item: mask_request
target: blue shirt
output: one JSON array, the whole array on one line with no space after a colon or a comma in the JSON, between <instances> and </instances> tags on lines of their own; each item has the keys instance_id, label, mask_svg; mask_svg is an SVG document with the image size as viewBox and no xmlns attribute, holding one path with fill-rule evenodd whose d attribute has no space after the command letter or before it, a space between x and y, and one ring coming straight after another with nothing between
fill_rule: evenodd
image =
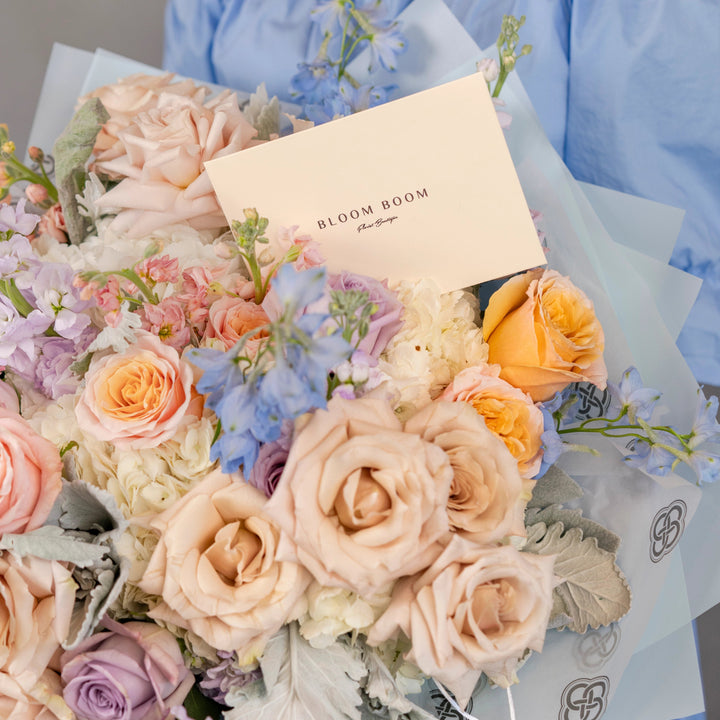
<instances>
[{"instance_id":1,"label":"blue shirt","mask_svg":"<svg viewBox=\"0 0 720 720\"><path fill-rule=\"evenodd\" d=\"M525 0L445 0L481 48L494 44L503 12L529 17L521 32L521 43L532 43L533 53L518 63L518 71L550 139L576 178L686 209L686 217L671 261L675 266L704 278L702 290L678 342L698 381L720 386L720 37L720 4L714 0L639 0L633 3L614 0ZM299 61L314 59L321 40L308 18L314 0L167 0L165 67L185 75L250 92L264 80L270 93L289 100L288 85ZM411 0L389 0L401 11Z\"/></svg>"}]
</instances>

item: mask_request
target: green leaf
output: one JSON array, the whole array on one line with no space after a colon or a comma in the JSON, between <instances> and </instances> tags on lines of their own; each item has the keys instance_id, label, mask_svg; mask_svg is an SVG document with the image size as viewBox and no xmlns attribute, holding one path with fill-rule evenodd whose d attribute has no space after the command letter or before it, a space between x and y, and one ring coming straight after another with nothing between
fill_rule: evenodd
<instances>
[{"instance_id":1,"label":"green leaf","mask_svg":"<svg viewBox=\"0 0 720 720\"><path fill-rule=\"evenodd\" d=\"M392 674L375 649L363 644L362 649L362 656L368 671L368 676L364 684L364 691L368 696L381 704L383 711L373 710L364 707L363 713L369 717L386 717L392 720L397 720L401 717L408 720L436 720L433 716L409 700L399 688Z\"/></svg>"},{"instance_id":2,"label":"green leaf","mask_svg":"<svg viewBox=\"0 0 720 720\"><path fill-rule=\"evenodd\" d=\"M259 720L361 720L361 706L360 683L368 673L364 663L342 643L336 642L328 648L315 649L301 637L296 622L285 626L269 640L260 661L266 693L249 695L235 707L225 713L225 720L243 720L247 718Z\"/></svg>"},{"instance_id":3,"label":"green leaf","mask_svg":"<svg viewBox=\"0 0 720 720\"><path fill-rule=\"evenodd\" d=\"M109 114L98 98L93 98L83 104L55 143L54 148L56 183L69 238L72 243L78 243L85 239L91 225L90 220L80 214L75 196L83 191L87 175L85 165L92 153L95 140L103 125L109 118Z\"/></svg>"},{"instance_id":4,"label":"green leaf","mask_svg":"<svg viewBox=\"0 0 720 720\"><path fill-rule=\"evenodd\" d=\"M589 626L595 629L602 625L607 625L622 618L630 609L631 593L624 576L614 561L614 554L601 549L594 537L584 538L580 527L572 527L566 532L562 522L557 522L549 527L540 522L528 528L528 538L523 550L542 555L556 555L554 571L563 581L554 590L554 616L561 614L567 615L570 621L559 624L560 629L567 627L575 632L584 633ZM555 617L551 617L550 624L554 625Z\"/></svg>"},{"instance_id":5,"label":"green leaf","mask_svg":"<svg viewBox=\"0 0 720 720\"><path fill-rule=\"evenodd\" d=\"M27 556L32 556L44 559L71 563L80 567L88 567L100 561L107 551L108 547L85 542L64 532L61 528L53 526L44 526L35 530L19 534L5 533L0 538L0 550L9 550L22 557Z\"/></svg>"},{"instance_id":6,"label":"green leaf","mask_svg":"<svg viewBox=\"0 0 720 720\"><path fill-rule=\"evenodd\" d=\"M621 540L619 536L593 520L583 517L581 509L567 509L557 505L550 505L542 509L531 508L526 512L525 521L526 527L541 522L549 526L561 521L566 530L573 527L579 527L585 538L594 537L597 541L600 548L615 555L619 548Z\"/></svg>"},{"instance_id":7,"label":"green leaf","mask_svg":"<svg viewBox=\"0 0 720 720\"><path fill-rule=\"evenodd\" d=\"M206 720L210 718L213 720L222 720L222 713L225 708L202 694L197 685L193 685L183 704L189 716L195 720Z\"/></svg>"},{"instance_id":8,"label":"green leaf","mask_svg":"<svg viewBox=\"0 0 720 720\"><path fill-rule=\"evenodd\" d=\"M527 508L544 508L550 505L561 504L582 497L583 493L581 488L571 477L554 464L549 468L544 476L537 481L532 493L532 497L528 504Z\"/></svg>"}]
</instances>

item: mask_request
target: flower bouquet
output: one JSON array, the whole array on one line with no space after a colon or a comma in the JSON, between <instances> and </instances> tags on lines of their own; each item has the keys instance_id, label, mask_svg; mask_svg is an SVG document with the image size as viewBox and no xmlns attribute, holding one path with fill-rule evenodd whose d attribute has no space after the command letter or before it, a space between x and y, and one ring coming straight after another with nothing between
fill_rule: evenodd
<instances>
[{"instance_id":1,"label":"flower bouquet","mask_svg":"<svg viewBox=\"0 0 720 720\"><path fill-rule=\"evenodd\" d=\"M302 227L270 233L261 207L226 221L203 164L309 127L259 89L241 110L236 96L165 75L142 74L94 89L80 99L75 117L48 154L31 146L27 165L19 159L6 129L0 130L5 203L0 210L0 332L2 459L0 506L0 715L9 718L415 718L531 715L539 697L553 697L542 717L604 712L662 587L670 555L699 500L697 488L672 473L682 465L701 483L718 477L716 399L681 397L698 410L683 429L657 419L658 391L643 386L601 280L603 257L590 267L563 221L545 178L533 187L550 268L533 268L491 286L442 292L430 276L400 282L326 269L320 248ZM361 84L328 54L300 72L295 84L316 122L381 102L390 88ZM499 42L502 71L481 65L491 90L500 90L514 61L518 21L507 18ZM405 43L397 24L386 24L376 59L388 68ZM357 43L359 51L372 18L353 8ZM539 175L531 149L517 166L522 180ZM583 651L599 638L615 642L605 655ZM341 66L344 82L315 83ZM646 514L653 530L647 559L647 529L635 517Z\"/></svg>"}]
</instances>

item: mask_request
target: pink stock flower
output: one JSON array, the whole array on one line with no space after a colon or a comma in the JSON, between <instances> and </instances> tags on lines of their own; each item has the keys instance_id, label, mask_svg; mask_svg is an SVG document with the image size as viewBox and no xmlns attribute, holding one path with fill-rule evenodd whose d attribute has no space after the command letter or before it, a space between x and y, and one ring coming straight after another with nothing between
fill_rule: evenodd
<instances>
[{"instance_id":1,"label":"pink stock flower","mask_svg":"<svg viewBox=\"0 0 720 720\"><path fill-rule=\"evenodd\" d=\"M96 289L94 293L96 303L99 309L105 313L116 312L120 309L120 284L118 278L110 275L105 286ZM109 320L107 324L112 324ZM93 282L88 285L92 286Z\"/></svg>"},{"instance_id":2,"label":"pink stock flower","mask_svg":"<svg viewBox=\"0 0 720 720\"><path fill-rule=\"evenodd\" d=\"M190 329L187 324L184 306L177 298L171 297L163 300L158 304L145 303L143 308L144 314L143 328L156 335L165 343L180 351L190 342Z\"/></svg>"},{"instance_id":3,"label":"pink stock flower","mask_svg":"<svg viewBox=\"0 0 720 720\"><path fill-rule=\"evenodd\" d=\"M179 277L179 262L177 258L171 258L166 255L161 256L154 256L145 259L140 263L135 266L135 272L142 278L147 278L156 283L161 282L176 283Z\"/></svg>"}]
</instances>

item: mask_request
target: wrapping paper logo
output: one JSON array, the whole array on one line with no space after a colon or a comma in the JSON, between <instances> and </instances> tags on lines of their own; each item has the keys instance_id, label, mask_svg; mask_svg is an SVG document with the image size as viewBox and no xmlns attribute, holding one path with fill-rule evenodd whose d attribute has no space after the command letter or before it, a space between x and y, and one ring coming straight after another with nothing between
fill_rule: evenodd
<instances>
[{"instance_id":1,"label":"wrapping paper logo","mask_svg":"<svg viewBox=\"0 0 720 720\"><path fill-rule=\"evenodd\" d=\"M657 563L674 549L681 537L685 528L685 520L687 513L687 506L685 502L679 499L660 509L651 523L650 534L650 557L653 563Z\"/></svg>"},{"instance_id":2,"label":"wrapping paper logo","mask_svg":"<svg viewBox=\"0 0 720 720\"><path fill-rule=\"evenodd\" d=\"M621 634L620 626L614 623L609 626L588 632L578 637L573 649L573 653L579 665L587 670L597 670L602 667L615 652L620 642Z\"/></svg>"},{"instance_id":3,"label":"wrapping paper logo","mask_svg":"<svg viewBox=\"0 0 720 720\"><path fill-rule=\"evenodd\" d=\"M590 383L575 383L572 392L577 395L578 399L574 409L575 419L582 420L595 417L601 417L606 414L610 404L611 396L608 390L601 390L596 386Z\"/></svg>"},{"instance_id":4,"label":"wrapping paper logo","mask_svg":"<svg viewBox=\"0 0 720 720\"><path fill-rule=\"evenodd\" d=\"M580 678L567 685L563 692L560 711L558 716L559 720L598 720L606 710L609 692L609 679L606 675L593 678Z\"/></svg>"},{"instance_id":5,"label":"wrapping paper logo","mask_svg":"<svg viewBox=\"0 0 720 720\"><path fill-rule=\"evenodd\" d=\"M440 720L463 720L463 716L452 706L439 690L434 690L430 692L430 696L435 706L436 717ZM468 714L471 714L473 705L472 697L464 711ZM475 688L475 692L480 691L487 680L483 674L480 685Z\"/></svg>"}]
</instances>

